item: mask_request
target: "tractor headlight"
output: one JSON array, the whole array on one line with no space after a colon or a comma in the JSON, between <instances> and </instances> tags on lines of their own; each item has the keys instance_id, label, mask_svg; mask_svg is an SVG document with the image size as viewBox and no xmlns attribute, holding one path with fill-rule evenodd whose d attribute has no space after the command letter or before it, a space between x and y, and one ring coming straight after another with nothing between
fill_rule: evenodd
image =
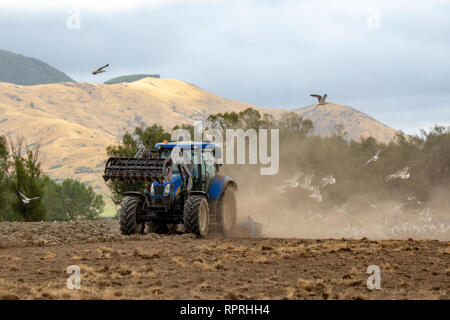
<instances>
[{"instance_id":1,"label":"tractor headlight","mask_svg":"<svg viewBox=\"0 0 450 320\"><path fill-rule=\"evenodd\" d=\"M150 189L150 195L153 196L154 196L155 192L154 191L154 185L152 182Z\"/></svg>"},{"instance_id":2,"label":"tractor headlight","mask_svg":"<svg viewBox=\"0 0 450 320\"><path fill-rule=\"evenodd\" d=\"M166 184L165 188L164 189L164 196L168 196L170 192L170 184Z\"/></svg>"}]
</instances>

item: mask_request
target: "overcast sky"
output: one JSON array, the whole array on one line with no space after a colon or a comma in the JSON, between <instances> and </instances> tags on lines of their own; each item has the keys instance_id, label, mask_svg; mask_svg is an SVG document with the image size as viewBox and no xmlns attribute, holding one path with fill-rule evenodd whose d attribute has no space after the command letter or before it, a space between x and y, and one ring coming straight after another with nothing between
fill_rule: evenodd
<instances>
[{"instance_id":1,"label":"overcast sky","mask_svg":"<svg viewBox=\"0 0 450 320\"><path fill-rule=\"evenodd\" d=\"M102 82L118 75L142 73L158 73L163 78L173 78L189 82L223 97L265 107L297 108L314 103L309 93L327 93L330 101L352 106L393 128L415 133L436 123L450 125L450 0L422 1L376 1L338 1L204 0L190 0L123 1L110 0L62 1L0 0L0 48L40 59L59 69L77 81ZM106 63L111 65L107 73L92 77L90 71Z\"/></svg>"}]
</instances>

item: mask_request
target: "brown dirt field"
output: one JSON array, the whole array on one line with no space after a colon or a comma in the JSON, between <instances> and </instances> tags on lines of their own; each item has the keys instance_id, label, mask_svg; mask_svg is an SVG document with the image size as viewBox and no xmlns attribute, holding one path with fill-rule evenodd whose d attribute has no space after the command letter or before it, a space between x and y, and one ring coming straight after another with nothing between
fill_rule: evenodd
<instances>
[{"instance_id":1,"label":"brown dirt field","mask_svg":"<svg viewBox=\"0 0 450 320\"><path fill-rule=\"evenodd\" d=\"M152 234L129 236L119 235L117 221L88 221L84 222L0 223L0 299L450 299L450 242L431 240L348 240L250 239L246 238L224 239L197 239L190 235L160 235ZM381 290L369 290L365 284L369 275L365 272L369 265L378 265L381 270ZM81 290L66 289L67 268L71 265L78 265L81 269Z\"/></svg>"}]
</instances>

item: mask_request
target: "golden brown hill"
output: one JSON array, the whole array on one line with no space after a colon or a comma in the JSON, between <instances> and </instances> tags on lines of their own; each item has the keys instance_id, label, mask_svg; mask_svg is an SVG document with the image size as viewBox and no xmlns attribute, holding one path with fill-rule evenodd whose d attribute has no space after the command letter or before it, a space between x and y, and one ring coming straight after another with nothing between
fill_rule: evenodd
<instances>
[{"instance_id":1,"label":"golden brown hill","mask_svg":"<svg viewBox=\"0 0 450 320\"><path fill-rule=\"evenodd\" d=\"M277 117L288 111L279 109L266 109L235 101L225 99L182 81L169 79L145 78L134 82L109 85L71 82L30 86L21 86L8 83L0 83L0 133L11 136L20 135L26 137L28 143L40 142L43 168L52 178L61 178L72 177L91 184L95 188L104 190L105 185L102 179L103 164L106 157L105 149L109 145L116 143L125 130L132 130L142 122L149 124L158 123L170 130L175 124L188 123L205 118L210 114L221 112L240 111L251 107L263 112L268 112ZM317 108L309 107L296 110L298 114L313 121L319 133L325 134L331 131L336 123L342 123L351 138L370 135L382 141L392 138L396 131L351 108L331 103Z\"/></svg>"},{"instance_id":2,"label":"golden brown hill","mask_svg":"<svg viewBox=\"0 0 450 320\"><path fill-rule=\"evenodd\" d=\"M188 123L205 118L210 114L222 112L240 111L250 107L263 111L268 110L244 103L225 99L182 81L169 79L145 78L135 82L110 85L83 83L64 83L29 86L21 86L8 83L0 83L0 134L11 136L19 135L26 137L28 143L40 142L43 168L52 178L78 178L91 184L98 189L103 189L104 185L101 174L106 156L105 150L107 146L115 143L127 129L131 131L142 122L149 124L158 123L170 130L175 124ZM281 114L283 110L271 110L274 115Z\"/></svg>"},{"instance_id":3,"label":"golden brown hill","mask_svg":"<svg viewBox=\"0 0 450 320\"><path fill-rule=\"evenodd\" d=\"M345 138L357 140L362 137L372 137L381 142L389 142L396 136L396 130L393 129L377 121L366 114L348 106L334 103L328 103L324 105L313 105L294 110L295 113L303 117L303 118L312 120L314 124L314 133L320 135L328 135L336 132L336 125L342 125L347 134Z\"/></svg>"}]
</instances>

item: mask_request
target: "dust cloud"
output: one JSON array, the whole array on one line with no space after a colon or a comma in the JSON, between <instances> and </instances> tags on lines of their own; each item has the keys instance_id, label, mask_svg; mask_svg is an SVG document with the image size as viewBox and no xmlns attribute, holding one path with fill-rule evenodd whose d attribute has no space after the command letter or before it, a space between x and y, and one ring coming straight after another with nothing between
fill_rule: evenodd
<instances>
[{"instance_id":1,"label":"dust cloud","mask_svg":"<svg viewBox=\"0 0 450 320\"><path fill-rule=\"evenodd\" d=\"M242 229L249 228L247 220L249 216L255 221L262 224L261 233L255 236L279 238L305 238L314 239L323 238L386 239L433 239L446 241L450 240L450 212L440 204L448 197L449 191L445 188L436 188L432 191L433 196L428 202L422 202L411 196L394 194L381 200L380 191L352 194L352 190L346 191L340 180L340 176L336 176L336 183L324 186L320 190L322 202L313 197L313 186L318 185L323 177L312 170L308 171L293 165L289 167L284 166L276 176L260 176L257 166L246 165L224 166L223 173L232 176L236 181L239 188L237 192L238 212L238 226ZM288 180L292 178L296 172L302 173L296 183L289 184ZM313 174L311 181L311 186L309 190L304 187L307 183L307 176ZM347 196L336 200L336 191Z\"/></svg>"}]
</instances>

